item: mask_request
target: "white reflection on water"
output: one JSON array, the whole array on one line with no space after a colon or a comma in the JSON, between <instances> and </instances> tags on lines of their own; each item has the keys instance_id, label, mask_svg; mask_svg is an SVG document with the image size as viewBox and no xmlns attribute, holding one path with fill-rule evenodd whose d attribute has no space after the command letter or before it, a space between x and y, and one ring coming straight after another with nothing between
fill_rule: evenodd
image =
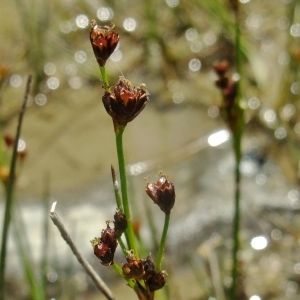
<instances>
[{"instance_id":1,"label":"white reflection on water","mask_svg":"<svg viewBox=\"0 0 300 300\"><path fill-rule=\"evenodd\" d=\"M25 150L26 148L26 142L24 140L20 139L19 138L18 145L18 149L16 149L20 152Z\"/></svg>"},{"instance_id":2,"label":"white reflection on water","mask_svg":"<svg viewBox=\"0 0 300 300\"><path fill-rule=\"evenodd\" d=\"M223 129L210 135L207 140L209 145L213 147L219 146L220 145L224 143L229 140L230 136L229 132L227 130Z\"/></svg>"},{"instance_id":3,"label":"white reflection on water","mask_svg":"<svg viewBox=\"0 0 300 300\"><path fill-rule=\"evenodd\" d=\"M254 295L250 297L249 300L261 300L260 296L256 295Z\"/></svg>"},{"instance_id":4,"label":"white reflection on water","mask_svg":"<svg viewBox=\"0 0 300 300\"><path fill-rule=\"evenodd\" d=\"M251 245L253 249L258 250L262 250L266 248L268 244L268 242L266 238L267 237L261 236L256 236L258 237L254 237L251 241Z\"/></svg>"},{"instance_id":5,"label":"white reflection on water","mask_svg":"<svg viewBox=\"0 0 300 300\"><path fill-rule=\"evenodd\" d=\"M138 175L144 172L147 168L147 164L143 162L140 162L129 166L129 171L131 175Z\"/></svg>"}]
</instances>

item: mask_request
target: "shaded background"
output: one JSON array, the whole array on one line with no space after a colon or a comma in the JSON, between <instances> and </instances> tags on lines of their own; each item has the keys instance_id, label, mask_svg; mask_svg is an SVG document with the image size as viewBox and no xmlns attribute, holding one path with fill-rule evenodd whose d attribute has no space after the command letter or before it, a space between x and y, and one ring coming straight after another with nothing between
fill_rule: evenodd
<instances>
[{"instance_id":1,"label":"shaded background","mask_svg":"<svg viewBox=\"0 0 300 300\"><path fill-rule=\"evenodd\" d=\"M134 217L141 222L141 233L151 248L151 238L144 220L144 212L153 211L159 234L162 217L145 197L144 189L147 181L156 181L158 172L163 170L175 184L177 197L169 236L168 261L169 285L175 299L204 299L215 297L219 286L227 288L230 283L230 222L233 205L233 162L229 135L223 135L225 127L219 115L220 95L214 84L213 63L225 59L230 62L234 77L234 16L228 1L175 0L159 1L40 1L13 1L3 0L0 4L1 35L0 54L1 88L1 121L3 134L14 134L27 76L31 72L35 78L22 132L22 139L28 153L18 179L18 197L34 258L39 261L43 247L42 226L45 193L49 192L48 201L58 200L57 211L75 237L75 241L96 267L100 263L92 256L89 240L100 233L106 219L112 218L114 207L113 191L110 178L110 164L117 165L112 122L102 106L102 92L98 67L89 42L90 21L95 18L100 25L114 22L120 37L120 44L106 65L110 84L114 85L122 74L135 85L146 83L150 96L147 106L138 118L127 126L124 136L124 144L130 179L130 190L134 204ZM244 222L243 226L245 287L250 300L294 298L299 297L298 225L299 193L299 140L300 136L299 103L299 74L300 47L299 3L295 0L257 1L240 0L244 70L242 84L247 125L244 144L243 183ZM59 299L83 299L93 288L50 223L49 267L48 274L50 296ZM268 246L257 252L250 242L254 236L264 236ZM183 287L175 288L182 273L195 290L187 295ZM22 287L14 299L25 297L26 291L21 276L10 283ZM115 279L112 271L99 266L99 272L115 285ZM220 145L213 147L210 138L215 131L222 134L215 137ZM11 261L11 278L18 267L18 258ZM221 273L220 282L211 281L213 272ZM68 295L67 287L75 285L74 295ZM18 253L11 242L11 253L17 257ZM209 253L216 253L212 258L205 250L208 244ZM217 271L211 269L219 261ZM266 273L261 281L261 273L263 269ZM190 265L196 266L194 273Z\"/></svg>"}]
</instances>

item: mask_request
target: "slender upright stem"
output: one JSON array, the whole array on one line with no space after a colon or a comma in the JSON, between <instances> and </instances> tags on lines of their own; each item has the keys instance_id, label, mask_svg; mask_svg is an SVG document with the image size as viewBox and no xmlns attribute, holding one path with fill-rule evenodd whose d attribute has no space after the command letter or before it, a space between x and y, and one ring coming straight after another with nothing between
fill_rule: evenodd
<instances>
[{"instance_id":1,"label":"slender upright stem","mask_svg":"<svg viewBox=\"0 0 300 300\"><path fill-rule=\"evenodd\" d=\"M10 172L8 180L5 185L6 191L6 199L4 217L2 235L1 249L0 262L0 300L5 300L5 278L6 256L7 244L8 234L11 218L11 214L13 198L13 192L15 180L15 172L17 159L18 143L20 137L23 118L26 108L26 106L31 86L32 76L28 75L27 83L23 101L22 107L20 111L19 116L16 134L12 157L11 161Z\"/></svg>"},{"instance_id":2,"label":"slender upright stem","mask_svg":"<svg viewBox=\"0 0 300 300\"><path fill-rule=\"evenodd\" d=\"M167 235L170 219L170 214L165 214L165 217L164 226L161 239L157 256L156 267L157 270L161 270L161 268L163 257L164 250L166 242Z\"/></svg>"},{"instance_id":3,"label":"slender upright stem","mask_svg":"<svg viewBox=\"0 0 300 300\"><path fill-rule=\"evenodd\" d=\"M105 90L105 92L109 92L109 84L106 71L105 66L101 67L100 66L100 71L102 79L103 85L105 86L103 86Z\"/></svg>"},{"instance_id":4,"label":"slender upright stem","mask_svg":"<svg viewBox=\"0 0 300 300\"><path fill-rule=\"evenodd\" d=\"M240 106L241 96L241 90L240 79L237 83L237 90L236 103L237 123L233 131L233 146L235 157L235 191L233 225L233 238L232 261L232 283L230 291L231 296L231 300L236 300L237 294L237 285L239 273L238 254L240 247L240 240L239 236L241 219L240 204L240 191L241 179L240 166L242 155L242 150L241 148L244 125L244 119L243 110ZM241 37L239 19L239 10L237 10L235 14L236 22L235 26L236 28L236 38L235 42L236 54L236 69L241 79L242 76L241 47L241 43L240 39Z\"/></svg>"},{"instance_id":5,"label":"slender upright stem","mask_svg":"<svg viewBox=\"0 0 300 300\"><path fill-rule=\"evenodd\" d=\"M133 228L130 211L130 208L128 199L127 184L126 169L123 147L123 133L125 129L125 126L117 126L116 131L115 129L116 139L116 143L118 159L120 176L121 189L123 209L126 216L128 226L125 232L125 234L127 241L129 249L133 250L136 257L138 257L138 255L135 238Z\"/></svg>"},{"instance_id":6,"label":"slender upright stem","mask_svg":"<svg viewBox=\"0 0 300 300\"><path fill-rule=\"evenodd\" d=\"M240 247L240 240L239 236L241 219L240 212L240 182L241 182L240 163L241 158L240 151L240 146L241 139L237 137L234 137L235 150L235 157L236 161L235 166L235 197L234 206L233 229L233 238L232 261L232 274L231 297L232 300L236 300L236 295L238 276L238 254Z\"/></svg>"}]
</instances>

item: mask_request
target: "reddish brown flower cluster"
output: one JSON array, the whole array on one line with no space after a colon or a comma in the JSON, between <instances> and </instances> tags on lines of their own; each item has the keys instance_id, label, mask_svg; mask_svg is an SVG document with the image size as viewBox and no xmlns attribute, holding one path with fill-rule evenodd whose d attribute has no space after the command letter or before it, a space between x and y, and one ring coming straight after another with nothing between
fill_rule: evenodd
<instances>
[{"instance_id":1,"label":"reddish brown flower cluster","mask_svg":"<svg viewBox=\"0 0 300 300\"><path fill-rule=\"evenodd\" d=\"M104 106L107 112L112 118L116 125L121 125L125 126L129 122L133 120L144 108L149 98L149 95L146 89L145 84L141 84L139 88L134 88L129 81L122 77L120 77L119 81L115 87L113 88L113 92L106 92L102 98Z\"/></svg>"},{"instance_id":2,"label":"reddish brown flower cluster","mask_svg":"<svg viewBox=\"0 0 300 300\"><path fill-rule=\"evenodd\" d=\"M93 19L92 23L92 27L90 33L90 39L95 56L100 67L104 66L107 60L116 48L119 41L119 35L114 30L115 27L113 23L111 27L107 26L99 26Z\"/></svg>"},{"instance_id":3,"label":"reddish brown flower cluster","mask_svg":"<svg viewBox=\"0 0 300 300\"><path fill-rule=\"evenodd\" d=\"M98 257L101 263L102 264L106 266L113 264L114 254L118 244L114 229L110 228L109 223L108 221L107 224L107 228L102 231L100 239L99 237L92 239L91 243L94 250L94 254Z\"/></svg>"},{"instance_id":4,"label":"reddish brown flower cluster","mask_svg":"<svg viewBox=\"0 0 300 300\"><path fill-rule=\"evenodd\" d=\"M92 240L91 241L92 246L95 254L99 259L101 263L106 266L110 265L114 263L113 261L115 252L118 245L118 241L117 240L127 228L127 221L125 216L121 211L117 210L114 216L114 220L115 227L111 229L109 225L110 221L107 221L107 228L102 231L101 237L97 237Z\"/></svg>"},{"instance_id":5,"label":"reddish brown flower cluster","mask_svg":"<svg viewBox=\"0 0 300 300\"><path fill-rule=\"evenodd\" d=\"M160 208L166 214L170 214L172 208L173 208L175 201L175 188L173 184L167 180L166 176L162 175L155 185L155 183L151 183L147 184L146 191L148 195Z\"/></svg>"},{"instance_id":6,"label":"reddish brown flower cluster","mask_svg":"<svg viewBox=\"0 0 300 300\"><path fill-rule=\"evenodd\" d=\"M123 264L122 268L124 275L128 278L135 280L144 280L146 286L150 292L154 292L154 291L162 288L165 284L165 271L156 271L155 266L152 260L149 256L145 259L137 259L132 252L128 252L129 255L126 258L128 263Z\"/></svg>"},{"instance_id":7,"label":"reddish brown flower cluster","mask_svg":"<svg viewBox=\"0 0 300 300\"><path fill-rule=\"evenodd\" d=\"M216 81L216 85L221 91L223 98L223 103L221 109L222 115L225 121L228 125L232 132L234 132L237 125L240 107L237 103L237 81L234 80L227 75L229 67L228 61L220 61L222 62L215 63L213 67L215 71L218 76L218 80Z\"/></svg>"}]
</instances>

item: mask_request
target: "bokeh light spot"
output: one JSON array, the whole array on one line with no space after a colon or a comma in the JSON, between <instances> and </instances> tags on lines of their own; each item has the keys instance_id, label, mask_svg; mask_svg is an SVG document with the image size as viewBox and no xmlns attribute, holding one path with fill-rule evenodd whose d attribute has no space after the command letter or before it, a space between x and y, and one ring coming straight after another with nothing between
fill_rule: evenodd
<instances>
[{"instance_id":1,"label":"bokeh light spot","mask_svg":"<svg viewBox=\"0 0 300 300\"><path fill-rule=\"evenodd\" d=\"M54 90L58 88L60 84L59 79L56 77L50 77L49 79L48 77L46 84L49 89Z\"/></svg>"},{"instance_id":2,"label":"bokeh light spot","mask_svg":"<svg viewBox=\"0 0 300 300\"><path fill-rule=\"evenodd\" d=\"M185 36L188 41L192 41L196 39L197 39L198 35L198 33L196 29L194 28L190 28L186 30L185 35Z\"/></svg>"},{"instance_id":3,"label":"bokeh light spot","mask_svg":"<svg viewBox=\"0 0 300 300\"><path fill-rule=\"evenodd\" d=\"M134 32L132 31L136 30L137 24L136 20L133 18L126 18L123 23L123 26L125 30L129 32Z\"/></svg>"},{"instance_id":4,"label":"bokeh light spot","mask_svg":"<svg viewBox=\"0 0 300 300\"><path fill-rule=\"evenodd\" d=\"M111 60L115 62L118 62L122 60L123 54L119 49L116 49L112 54L110 57L110 61Z\"/></svg>"},{"instance_id":5,"label":"bokeh light spot","mask_svg":"<svg viewBox=\"0 0 300 300\"><path fill-rule=\"evenodd\" d=\"M74 56L75 60L79 63L84 63L86 61L87 57L86 53L84 51L80 50L81 51L77 51Z\"/></svg>"},{"instance_id":6,"label":"bokeh light spot","mask_svg":"<svg viewBox=\"0 0 300 300\"><path fill-rule=\"evenodd\" d=\"M279 127L275 130L274 134L276 138L280 140L280 139L284 139L286 137L287 133L285 128L283 127Z\"/></svg>"},{"instance_id":7,"label":"bokeh light spot","mask_svg":"<svg viewBox=\"0 0 300 300\"><path fill-rule=\"evenodd\" d=\"M35 96L34 100L37 105L42 106L46 104L47 102L47 98L44 94L40 93Z\"/></svg>"},{"instance_id":8,"label":"bokeh light spot","mask_svg":"<svg viewBox=\"0 0 300 300\"><path fill-rule=\"evenodd\" d=\"M46 75L50 76L55 74L56 70L56 65L53 63L49 63L51 62L47 63L44 66L44 71Z\"/></svg>"},{"instance_id":9,"label":"bokeh light spot","mask_svg":"<svg viewBox=\"0 0 300 300\"><path fill-rule=\"evenodd\" d=\"M83 14L81 14L77 16L75 22L77 26L78 27L82 29L86 28L89 24L89 20L87 16Z\"/></svg>"},{"instance_id":10,"label":"bokeh light spot","mask_svg":"<svg viewBox=\"0 0 300 300\"><path fill-rule=\"evenodd\" d=\"M290 28L290 34L294 37L299 37L300 35L300 23L297 23L293 24Z\"/></svg>"},{"instance_id":11,"label":"bokeh light spot","mask_svg":"<svg viewBox=\"0 0 300 300\"><path fill-rule=\"evenodd\" d=\"M113 13L112 9L108 7L102 7L97 10L97 16L99 20L104 21L110 20L112 19L114 14Z\"/></svg>"},{"instance_id":12,"label":"bokeh light spot","mask_svg":"<svg viewBox=\"0 0 300 300\"><path fill-rule=\"evenodd\" d=\"M11 76L9 81L10 85L11 86L15 88L20 87L22 83L22 81L23 81L21 76L19 74L15 74Z\"/></svg>"},{"instance_id":13,"label":"bokeh light spot","mask_svg":"<svg viewBox=\"0 0 300 300\"><path fill-rule=\"evenodd\" d=\"M196 72L200 70L201 68L201 61L199 59L195 58L194 58L190 60L189 63L189 69L194 72Z\"/></svg>"},{"instance_id":14,"label":"bokeh light spot","mask_svg":"<svg viewBox=\"0 0 300 300\"><path fill-rule=\"evenodd\" d=\"M166 0L167 5L170 7L175 7L179 5L179 0Z\"/></svg>"},{"instance_id":15,"label":"bokeh light spot","mask_svg":"<svg viewBox=\"0 0 300 300\"><path fill-rule=\"evenodd\" d=\"M184 100L184 94L180 92L175 92L172 97L172 99L174 103L179 104L183 102Z\"/></svg>"},{"instance_id":16,"label":"bokeh light spot","mask_svg":"<svg viewBox=\"0 0 300 300\"><path fill-rule=\"evenodd\" d=\"M260 100L256 97L251 97L248 101L248 105L250 109L255 110L259 108L260 104Z\"/></svg>"},{"instance_id":17,"label":"bokeh light spot","mask_svg":"<svg viewBox=\"0 0 300 300\"><path fill-rule=\"evenodd\" d=\"M215 118L219 116L220 111L219 107L215 106L211 106L207 109L209 110L207 111L209 116L212 118Z\"/></svg>"}]
</instances>

